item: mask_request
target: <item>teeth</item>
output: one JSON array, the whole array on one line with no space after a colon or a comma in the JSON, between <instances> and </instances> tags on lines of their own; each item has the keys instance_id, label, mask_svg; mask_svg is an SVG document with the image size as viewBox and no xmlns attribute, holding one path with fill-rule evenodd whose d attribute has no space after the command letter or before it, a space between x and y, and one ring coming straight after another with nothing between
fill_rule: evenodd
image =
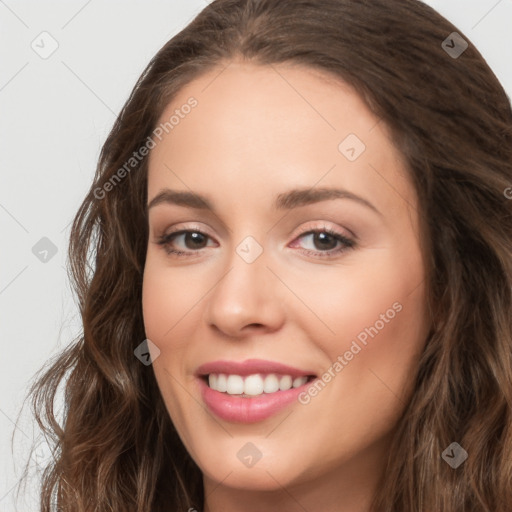
<instances>
[{"instance_id":1,"label":"teeth","mask_svg":"<svg viewBox=\"0 0 512 512\"><path fill-rule=\"evenodd\" d=\"M293 380L292 387L295 388L299 387L306 383L307 379L307 377L298 377Z\"/></svg>"},{"instance_id":2,"label":"teeth","mask_svg":"<svg viewBox=\"0 0 512 512\"><path fill-rule=\"evenodd\" d=\"M246 377L243 383L243 392L248 395L254 396L262 394L264 389L264 381L260 375L251 375ZM243 379L240 377L236 377L238 378Z\"/></svg>"},{"instance_id":3,"label":"teeth","mask_svg":"<svg viewBox=\"0 0 512 512\"><path fill-rule=\"evenodd\" d=\"M227 394L244 394L244 381L242 377L237 375L229 375L227 378Z\"/></svg>"},{"instance_id":4,"label":"teeth","mask_svg":"<svg viewBox=\"0 0 512 512\"><path fill-rule=\"evenodd\" d=\"M270 374L265 377L263 387L263 391L266 393L270 393L278 391L280 388L279 384L279 380L276 375L272 374Z\"/></svg>"},{"instance_id":5,"label":"teeth","mask_svg":"<svg viewBox=\"0 0 512 512\"><path fill-rule=\"evenodd\" d=\"M279 386L282 391L290 389L292 386L292 377L288 375L284 375L286 376L282 376L279 382Z\"/></svg>"},{"instance_id":6,"label":"teeth","mask_svg":"<svg viewBox=\"0 0 512 512\"><path fill-rule=\"evenodd\" d=\"M307 376L298 377L294 379L289 375L285 375L267 374L268 375L255 374L244 377L237 375L215 374L209 374L208 379L209 387L217 391L227 393L231 395L238 395L257 396L266 393L273 393L279 391L284 391L304 385L307 381Z\"/></svg>"}]
</instances>

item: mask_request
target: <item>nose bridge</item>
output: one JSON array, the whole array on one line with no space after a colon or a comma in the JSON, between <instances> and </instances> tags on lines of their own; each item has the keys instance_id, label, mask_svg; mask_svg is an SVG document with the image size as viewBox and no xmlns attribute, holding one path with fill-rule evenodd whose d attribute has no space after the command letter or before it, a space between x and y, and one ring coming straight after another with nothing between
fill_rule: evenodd
<instances>
[{"instance_id":1,"label":"nose bridge","mask_svg":"<svg viewBox=\"0 0 512 512\"><path fill-rule=\"evenodd\" d=\"M229 271L221 281L218 286L218 290L223 296L223 300L232 301L233 307L246 308L248 312L266 300L265 294L270 285L267 274L270 273L267 267L268 259L267 251L264 250L262 243L258 242L255 237L248 235L243 238L241 242L234 246L230 254L226 258L226 265Z\"/></svg>"},{"instance_id":2,"label":"nose bridge","mask_svg":"<svg viewBox=\"0 0 512 512\"><path fill-rule=\"evenodd\" d=\"M235 247L235 252L239 257L242 260L248 265L250 265L257 261L261 257L264 252L263 241L261 243L257 240L252 235L248 235Z\"/></svg>"},{"instance_id":3,"label":"nose bridge","mask_svg":"<svg viewBox=\"0 0 512 512\"><path fill-rule=\"evenodd\" d=\"M256 324L275 329L283 319L283 311L278 302L278 291L276 287L280 284L267 266L269 262L269 253L255 237L247 235L231 250L224 261L225 272L215 286L209 299L208 316L208 322L215 325L222 331L231 335L236 335L244 326Z\"/></svg>"}]
</instances>

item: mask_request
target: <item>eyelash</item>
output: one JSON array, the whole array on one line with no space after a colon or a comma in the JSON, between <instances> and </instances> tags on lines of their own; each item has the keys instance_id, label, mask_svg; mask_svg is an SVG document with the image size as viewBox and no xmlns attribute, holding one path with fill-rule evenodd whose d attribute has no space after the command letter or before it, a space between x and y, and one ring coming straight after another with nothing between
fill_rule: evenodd
<instances>
[{"instance_id":1,"label":"eyelash","mask_svg":"<svg viewBox=\"0 0 512 512\"><path fill-rule=\"evenodd\" d=\"M315 229L309 230L299 235L296 239L299 239L312 234L325 233L333 237L346 246L336 249L332 249L328 251L320 251L304 250L305 253L311 256L317 256L321 258L325 258L332 257L354 248L356 245L354 241L329 228L325 227L320 229ZM179 235L191 233L198 233L208 238L212 238L205 233L198 229L187 229L173 232L158 237L156 243L162 246L169 255L173 254L174 256L179 258L184 257L190 257L202 249L195 250L182 251L171 248L171 242L173 238Z\"/></svg>"}]
</instances>

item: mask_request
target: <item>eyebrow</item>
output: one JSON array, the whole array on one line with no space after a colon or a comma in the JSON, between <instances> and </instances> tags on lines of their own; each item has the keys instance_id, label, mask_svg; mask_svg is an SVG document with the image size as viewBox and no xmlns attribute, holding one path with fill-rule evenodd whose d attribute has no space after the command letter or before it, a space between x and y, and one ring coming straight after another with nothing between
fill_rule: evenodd
<instances>
[{"instance_id":1,"label":"eyebrow","mask_svg":"<svg viewBox=\"0 0 512 512\"><path fill-rule=\"evenodd\" d=\"M371 209L382 217L382 213L371 203L365 199L347 190L338 188L305 188L303 189L294 189L277 195L272 206L277 210L288 210L327 200L338 199L348 199L359 203ZM209 210L215 213L215 209L211 201L205 196L193 192L185 191L178 191L164 188L148 203L148 210L162 203L172 204L196 209Z\"/></svg>"}]
</instances>

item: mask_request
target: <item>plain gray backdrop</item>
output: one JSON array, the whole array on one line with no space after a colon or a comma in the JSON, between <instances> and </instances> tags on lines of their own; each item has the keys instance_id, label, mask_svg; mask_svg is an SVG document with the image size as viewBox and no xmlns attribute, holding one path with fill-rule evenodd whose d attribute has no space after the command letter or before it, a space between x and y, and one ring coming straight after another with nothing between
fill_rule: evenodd
<instances>
[{"instance_id":1,"label":"plain gray backdrop","mask_svg":"<svg viewBox=\"0 0 512 512\"><path fill-rule=\"evenodd\" d=\"M101 147L115 119L141 72L153 55L209 3L205 0L127 1L86 0L61 2L0 0L0 166L2 180L0 190L1 251L0 270L1 345L0 370L0 512L38 510L35 480L15 509L14 492L36 430L27 408L18 420L18 414L29 385L36 371L79 334L81 327L65 271L70 224L92 180ZM508 93L512 98L512 0L427 0L429 4L456 25L482 53ZM31 463L35 470L48 454L43 445L34 455ZM10 441L14 429L16 434L13 446Z\"/></svg>"}]
</instances>

